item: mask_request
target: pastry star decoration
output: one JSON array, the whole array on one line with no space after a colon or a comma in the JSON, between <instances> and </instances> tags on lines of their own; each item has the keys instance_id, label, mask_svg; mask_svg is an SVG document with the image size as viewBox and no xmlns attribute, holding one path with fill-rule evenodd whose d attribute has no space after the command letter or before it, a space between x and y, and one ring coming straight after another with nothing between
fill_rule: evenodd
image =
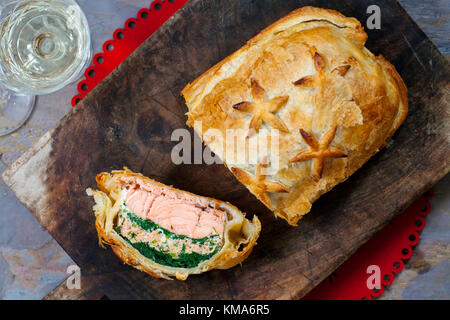
<instances>
[{"instance_id":1,"label":"pastry star decoration","mask_svg":"<svg viewBox=\"0 0 450 320\"><path fill-rule=\"evenodd\" d=\"M258 132L261 126L263 120L274 128L284 132L289 132L289 130L284 123L273 114L286 104L289 99L289 96L284 96L276 97L268 101L265 101L265 91L254 78L251 78L251 91L254 101L254 102L244 101L237 104L233 105L233 109L245 112L252 113L253 115L249 128Z\"/></svg>"},{"instance_id":2,"label":"pastry star decoration","mask_svg":"<svg viewBox=\"0 0 450 320\"><path fill-rule=\"evenodd\" d=\"M259 198L266 204L271 208L271 202L269 197L267 194L268 192L273 193L290 193L290 188L281 183L273 181L266 181L266 175L262 174L262 169L268 166L260 163L257 166L255 176L252 175L245 171L235 167L232 167L231 170L238 180L245 185L248 186L249 190L253 193Z\"/></svg>"},{"instance_id":3,"label":"pastry star decoration","mask_svg":"<svg viewBox=\"0 0 450 320\"><path fill-rule=\"evenodd\" d=\"M316 70L316 75L312 75L306 76L294 82L294 85L298 86L309 87L315 87L319 85L321 80L326 72L325 59L317 52L315 52L313 57L315 70ZM346 75L351 66L350 64L346 64L337 67L332 70L331 73L336 73L343 77Z\"/></svg>"},{"instance_id":4,"label":"pastry star decoration","mask_svg":"<svg viewBox=\"0 0 450 320\"><path fill-rule=\"evenodd\" d=\"M342 151L334 147L330 147L330 145L335 136L337 126L334 126L325 133L321 138L320 142L310 133L302 129L299 130L302 137L305 142L309 145L311 150L301 150L299 153L289 160L291 163L296 162L306 161L314 159L311 170L312 174L315 179L321 179L324 165L324 158L338 158L347 157L347 155Z\"/></svg>"}]
</instances>

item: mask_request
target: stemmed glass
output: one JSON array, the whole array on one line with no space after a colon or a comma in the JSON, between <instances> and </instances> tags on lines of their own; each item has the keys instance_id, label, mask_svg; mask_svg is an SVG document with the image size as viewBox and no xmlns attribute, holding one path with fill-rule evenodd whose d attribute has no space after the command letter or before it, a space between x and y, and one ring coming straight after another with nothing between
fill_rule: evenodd
<instances>
[{"instance_id":1,"label":"stemmed glass","mask_svg":"<svg viewBox=\"0 0 450 320\"><path fill-rule=\"evenodd\" d=\"M0 0L0 136L8 134L22 126L33 110L35 101L35 96L54 92L78 79L90 62L91 54L91 45L90 34L87 19L75 0Z\"/></svg>"}]
</instances>

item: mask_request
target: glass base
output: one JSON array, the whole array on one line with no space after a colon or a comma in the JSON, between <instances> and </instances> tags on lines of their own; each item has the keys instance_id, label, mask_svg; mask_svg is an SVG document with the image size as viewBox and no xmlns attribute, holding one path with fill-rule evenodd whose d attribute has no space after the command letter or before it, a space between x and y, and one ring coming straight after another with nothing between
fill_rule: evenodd
<instances>
[{"instance_id":1,"label":"glass base","mask_svg":"<svg viewBox=\"0 0 450 320\"><path fill-rule=\"evenodd\" d=\"M35 96L26 95L13 92L4 88L0 87L0 137L12 133L18 129L24 124L31 114L35 104Z\"/></svg>"}]
</instances>

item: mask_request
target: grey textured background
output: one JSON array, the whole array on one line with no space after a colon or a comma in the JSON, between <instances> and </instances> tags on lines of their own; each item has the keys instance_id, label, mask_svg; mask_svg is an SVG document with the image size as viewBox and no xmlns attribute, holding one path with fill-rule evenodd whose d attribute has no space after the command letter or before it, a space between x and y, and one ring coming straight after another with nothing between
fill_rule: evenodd
<instances>
[{"instance_id":1,"label":"grey textured background","mask_svg":"<svg viewBox=\"0 0 450 320\"><path fill-rule=\"evenodd\" d=\"M67 278L66 270L73 262L64 251L40 225L32 215L20 203L0 179L0 299L41 299ZM432 210L426 220L427 226L421 235L421 240L412 257L390 287L385 292L381 299L450 299L450 174L434 187L435 196L431 203ZM11 135L0 138L0 174L71 109L70 100L76 93L76 82L53 94L38 97L36 107L31 117L23 128ZM111 39L113 31L122 26L126 19L135 15L140 8L149 6L152 0L78 0L88 19L91 30L94 53L100 52L104 41ZM449 35L450 31L450 0L418 1L414 0L399 1L445 56L450 57Z\"/></svg>"}]
</instances>

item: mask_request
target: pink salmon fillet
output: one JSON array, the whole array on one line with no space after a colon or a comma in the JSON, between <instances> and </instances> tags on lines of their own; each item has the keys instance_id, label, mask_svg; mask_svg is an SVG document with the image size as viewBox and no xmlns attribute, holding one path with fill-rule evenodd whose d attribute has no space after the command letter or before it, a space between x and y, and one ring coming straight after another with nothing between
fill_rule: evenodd
<instances>
[{"instance_id":1,"label":"pink salmon fillet","mask_svg":"<svg viewBox=\"0 0 450 320\"><path fill-rule=\"evenodd\" d=\"M176 234L185 236L196 239L204 238L213 234L223 234L226 215L224 211L209 207L208 201L183 192L177 192L168 188L154 184L138 177L122 177L120 182L124 185L126 191L125 198L125 202L128 209L143 219L147 219Z\"/></svg>"}]
</instances>

